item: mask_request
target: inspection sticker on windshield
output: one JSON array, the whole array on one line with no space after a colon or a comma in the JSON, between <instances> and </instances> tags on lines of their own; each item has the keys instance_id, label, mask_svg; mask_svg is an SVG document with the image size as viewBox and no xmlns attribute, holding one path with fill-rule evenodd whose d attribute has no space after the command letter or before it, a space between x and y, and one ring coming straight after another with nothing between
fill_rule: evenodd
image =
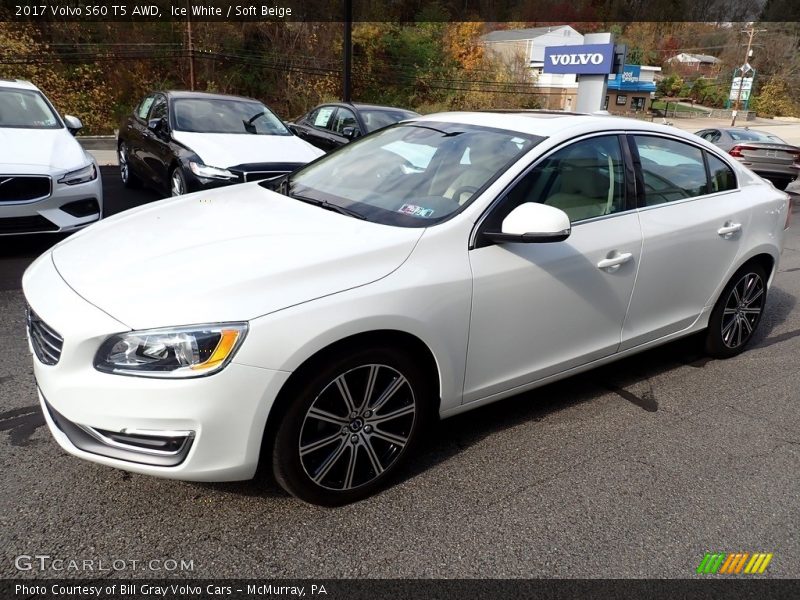
<instances>
[{"instance_id":1,"label":"inspection sticker on windshield","mask_svg":"<svg viewBox=\"0 0 800 600\"><path fill-rule=\"evenodd\" d=\"M398 212L409 215L418 217L427 218L433 216L434 210L411 204L403 204L398 211Z\"/></svg>"}]
</instances>

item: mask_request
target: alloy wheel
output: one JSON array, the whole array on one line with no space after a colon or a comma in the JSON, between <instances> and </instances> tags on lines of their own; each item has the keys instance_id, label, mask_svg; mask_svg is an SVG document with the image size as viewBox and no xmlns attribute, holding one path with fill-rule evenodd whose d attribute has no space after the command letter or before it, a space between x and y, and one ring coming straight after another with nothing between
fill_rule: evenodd
<instances>
[{"instance_id":1,"label":"alloy wheel","mask_svg":"<svg viewBox=\"0 0 800 600\"><path fill-rule=\"evenodd\" d=\"M182 195L186 193L184 180L178 168L173 170L171 178L171 196L178 196Z\"/></svg>"},{"instance_id":2,"label":"alloy wheel","mask_svg":"<svg viewBox=\"0 0 800 600\"><path fill-rule=\"evenodd\" d=\"M301 429L298 446L300 461L306 474L316 485L331 490L344 491L354 489L374 481L395 463L406 447L413 430L416 417L417 405L413 389L404 375L394 368L384 364L366 364L341 373L326 385L307 410Z\"/></svg>"},{"instance_id":3,"label":"alloy wheel","mask_svg":"<svg viewBox=\"0 0 800 600\"><path fill-rule=\"evenodd\" d=\"M721 334L723 343L729 348L734 349L739 347L746 343L752 335L759 320L765 302L765 288L763 279L758 273L748 272L742 276L739 280L731 289L723 311L721 322Z\"/></svg>"},{"instance_id":4,"label":"alloy wheel","mask_svg":"<svg viewBox=\"0 0 800 600\"><path fill-rule=\"evenodd\" d=\"M123 143L118 150L118 159L121 178L123 183L127 183L129 178L129 166L127 158L127 151L126 147Z\"/></svg>"}]
</instances>

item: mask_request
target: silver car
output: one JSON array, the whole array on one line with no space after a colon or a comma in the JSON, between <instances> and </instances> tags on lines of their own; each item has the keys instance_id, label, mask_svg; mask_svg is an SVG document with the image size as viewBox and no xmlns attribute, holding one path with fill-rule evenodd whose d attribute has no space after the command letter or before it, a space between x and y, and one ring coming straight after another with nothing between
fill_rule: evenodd
<instances>
[{"instance_id":1,"label":"silver car","mask_svg":"<svg viewBox=\"0 0 800 600\"><path fill-rule=\"evenodd\" d=\"M26 81L0 79L0 235L52 232L69 232L99 220L102 216L103 197L98 165L93 157L83 150L73 135L83 127L79 119L67 115L62 119L52 105L36 86Z\"/></svg>"},{"instance_id":2,"label":"silver car","mask_svg":"<svg viewBox=\"0 0 800 600\"><path fill-rule=\"evenodd\" d=\"M772 182L778 189L783 190L795 179L800 171L800 147L789 144L773 133L745 128L715 128L698 131L697 135L720 147L758 175Z\"/></svg>"}]
</instances>

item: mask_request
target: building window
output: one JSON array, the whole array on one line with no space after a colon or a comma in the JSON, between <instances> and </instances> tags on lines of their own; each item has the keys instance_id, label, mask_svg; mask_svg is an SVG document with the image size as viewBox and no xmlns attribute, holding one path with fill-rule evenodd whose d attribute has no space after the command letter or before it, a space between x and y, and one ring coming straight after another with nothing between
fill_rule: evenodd
<instances>
[{"instance_id":1,"label":"building window","mask_svg":"<svg viewBox=\"0 0 800 600\"><path fill-rule=\"evenodd\" d=\"M607 110L608 108L609 100L609 96L605 96L605 100L603 106L603 110Z\"/></svg>"},{"instance_id":2,"label":"building window","mask_svg":"<svg viewBox=\"0 0 800 600\"><path fill-rule=\"evenodd\" d=\"M644 109L645 101L645 97L634 97L631 102L631 106L634 110L638 111Z\"/></svg>"},{"instance_id":3,"label":"building window","mask_svg":"<svg viewBox=\"0 0 800 600\"><path fill-rule=\"evenodd\" d=\"M627 95L617 95L616 100L616 105L621 106L625 106L627 103Z\"/></svg>"}]
</instances>

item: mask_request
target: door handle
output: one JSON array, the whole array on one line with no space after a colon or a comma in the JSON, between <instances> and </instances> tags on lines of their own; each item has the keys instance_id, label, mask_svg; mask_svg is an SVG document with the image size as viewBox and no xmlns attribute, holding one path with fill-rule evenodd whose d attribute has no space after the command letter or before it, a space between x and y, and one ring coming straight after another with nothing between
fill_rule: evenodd
<instances>
[{"instance_id":1,"label":"door handle","mask_svg":"<svg viewBox=\"0 0 800 600\"><path fill-rule=\"evenodd\" d=\"M632 253L616 253L618 254L602 260L597 263L598 268L607 270L610 272L616 271L623 264L631 260L633 257Z\"/></svg>"},{"instance_id":2,"label":"door handle","mask_svg":"<svg viewBox=\"0 0 800 600\"><path fill-rule=\"evenodd\" d=\"M741 231L742 227L741 223L734 223L727 221L724 226L717 230L718 235L724 238L728 238L732 236L732 235Z\"/></svg>"}]
</instances>

